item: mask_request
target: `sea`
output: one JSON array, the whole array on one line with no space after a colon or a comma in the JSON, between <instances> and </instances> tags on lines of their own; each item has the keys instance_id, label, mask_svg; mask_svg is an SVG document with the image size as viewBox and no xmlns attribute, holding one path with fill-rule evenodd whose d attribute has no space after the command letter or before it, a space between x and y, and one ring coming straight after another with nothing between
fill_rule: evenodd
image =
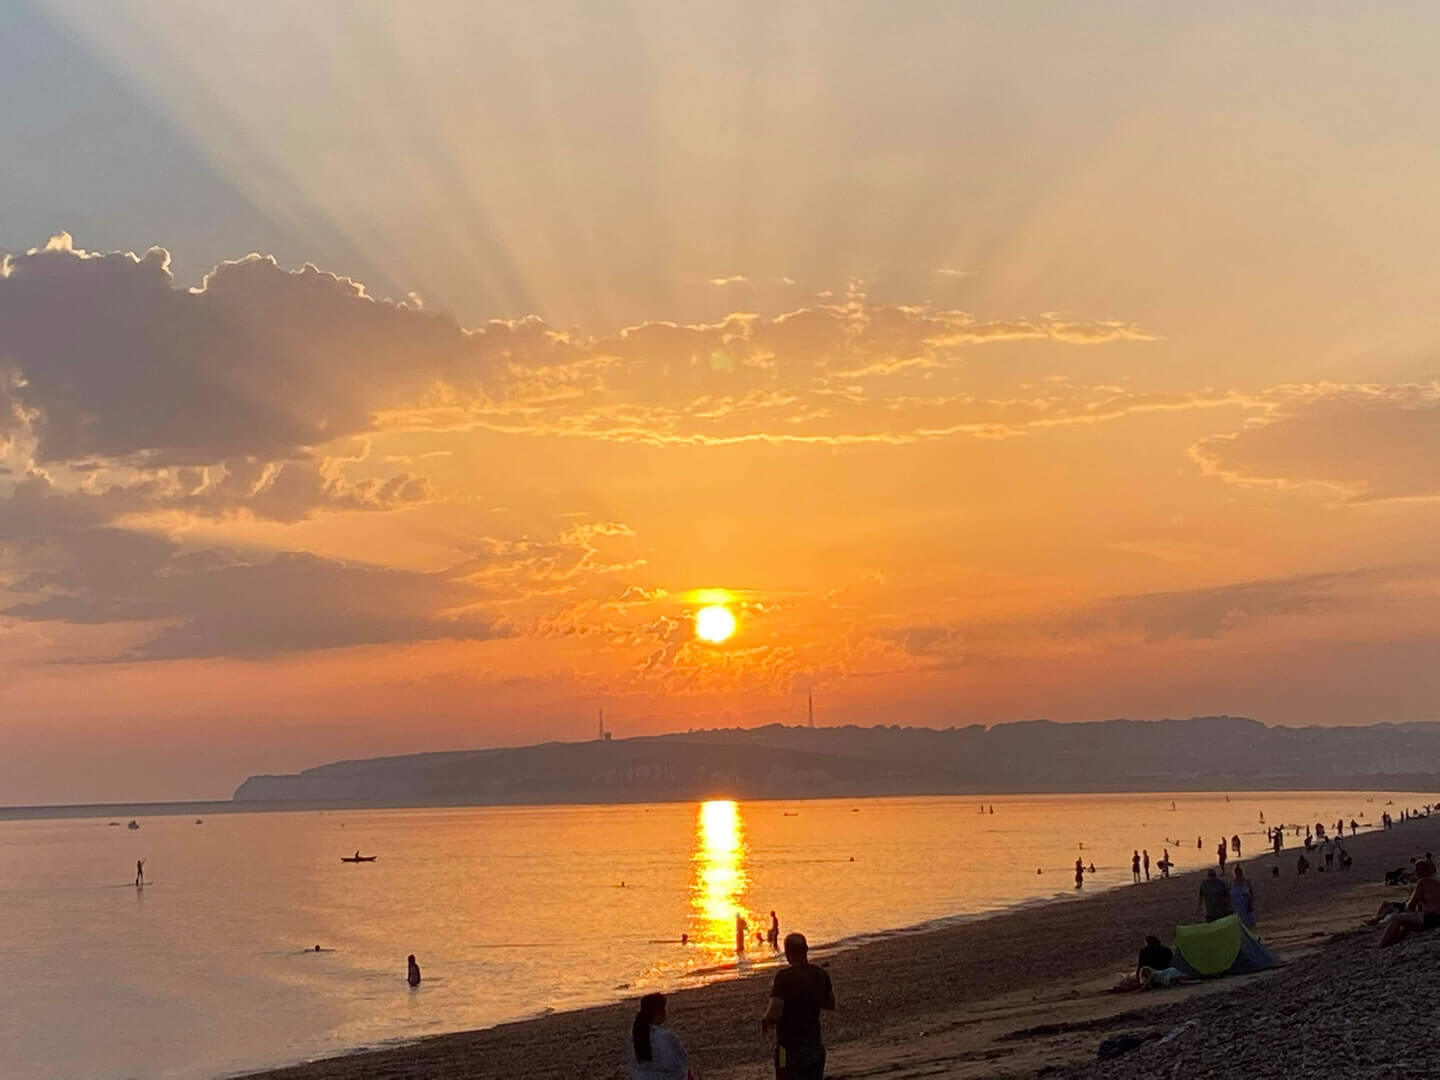
<instances>
[{"instance_id":1,"label":"sea","mask_svg":"<svg viewBox=\"0 0 1440 1080\"><path fill-rule=\"evenodd\" d=\"M573 806L226 812L203 817L139 812L135 830L124 816L0 820L0 1074L9 1080L197 1080L723 979L763 971L779 960L757 937L777 912L782 933L802 930L819 952L1040 902L1131 884L1131 852L1149 851L1152 876L1167 849L1177 873L1211 864L1220 838L1240 835L1243 862L1267 854L1265 827L1301 823L1378 825L1381 813L1432 801L1423 793L1303 792L985 796ZM416 955L424 980L413 991L405 980L407 955ZM1076 890L1075 858L1096 868ZM746 951L737 954L737 914L746 921ZM145 884L135 887L135 863L142 858ZM342 862L357 851L375 862Z\"/></svg>"}]
</instances>

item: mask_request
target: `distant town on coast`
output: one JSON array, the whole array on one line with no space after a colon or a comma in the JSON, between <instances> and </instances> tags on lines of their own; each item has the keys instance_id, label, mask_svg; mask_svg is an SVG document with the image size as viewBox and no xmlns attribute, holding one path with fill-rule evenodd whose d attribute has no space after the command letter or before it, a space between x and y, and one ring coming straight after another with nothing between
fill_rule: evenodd
<instances>
[{"instance_id":1,"label":"distant town on coast","mask_svg":"<svg viewBox=\"0 0 1440 1080\"><path fill-rule=\"evenodd\" d=\"M254 775L234 792L236 802L332 802L389 805L649 802L726 796L741 798L808 798L927 794L1212 790L1397 789L1428 785L1440 760L1440 725L1416 723L1334 727L1273 727L1245 717L1207 716L1184 719L1058 723L1042 720L940 729L896 726L790 727L780 725L489 749L427 753L331 763L290 775Z\"/></svg>"}]
</instances>

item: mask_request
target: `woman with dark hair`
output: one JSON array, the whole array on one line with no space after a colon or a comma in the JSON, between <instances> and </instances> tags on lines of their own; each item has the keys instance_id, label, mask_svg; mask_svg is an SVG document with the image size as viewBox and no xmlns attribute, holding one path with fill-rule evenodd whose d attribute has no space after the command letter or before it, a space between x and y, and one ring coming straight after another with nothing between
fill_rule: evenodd
<instances>
[{"instance_id":1,"label":"woman with dark hair","mask_svg":"<svg viewBox=\"0 0 1440 1080\"><path fill-rule=\"evenodd\" d=\"M666 999L662 993L651 993L642 997L632 1028L632 1037L628 1052L630 1080L696 1080L695 1075L689 1068L686 1052L677 1036L664 1026L666 1015Z\"/></svg>"}]
</instances>

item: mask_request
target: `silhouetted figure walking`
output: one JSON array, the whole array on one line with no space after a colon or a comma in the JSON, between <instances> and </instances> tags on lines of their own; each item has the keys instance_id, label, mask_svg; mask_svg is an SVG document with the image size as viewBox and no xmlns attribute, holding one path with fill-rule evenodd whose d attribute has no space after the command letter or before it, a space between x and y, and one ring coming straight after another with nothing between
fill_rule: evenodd
<instances>
[{"instance_id":1,"label":"silhouetted figure walking","mask_svg":"<svg viewBox=\"0 0 1440 1080\"><path fill-rule=\"evenodd\" d=\"M136 874L134 883L136 887L141 887L144 883L144 859L139 859L136 864Z\"/></svg>"},{"instance_id":2,"label":"silhouetted figure walking","mask_svg":"<svg viewBox=\"0 0 1440 1080\"><path fill-rule=\"evenodd\" d=\"M771 924L767 936L769 946L774 950L778 950L779 946L779 935L780 931L777 913L773 909L770 913Z\"/></svg>"},{"instance_id":3,"label":"silhouetted figure walking","mask_svg":"<svg viewBox=\"0 0 1440 1080\"><path fill-rule=\"evenodd\" d=\"M410 954L407 958L407 982L412 988L417 987L421 981L421 972L414 954Z\"/></svg>"},{"instance_id":4,"label":"silhouetted figure walking","mask_svg":"<svg viewBox=\"0 0 1440 1080\"><path fill-rule=\"evenodd\" d=\"M1224 872L1227 859L1227 846L1223 838L1219 844L1217 850L1220 873Z\"/></svg>"},{"instance_id":5,"label":"silhouetted figure walking","mask_svg":"<svg viewBox=\"0 0 1440 1080\"><path fill-rule=\"evenodd\" d=\"M1241 841L1237 833L1236 835L1232 835L1231 842L1231 847L1236 858L1241 857Z\"/></svg>"},{"instance_id":6,"label":"silhouetted figure walking","mask_svg":"<svg viewBox=\"0 0 1440 1080\"><path fill-rule=\"evenodd\" d=\"M1138 849L1133 853L1132 860L1132 883L1139 883L1141 879L1141 859Z\"/></svg>"},{"instance_id":7,"label":"silhouetted figure walking","mask_svg":"<svg viewBox=\"0 0 1440 1080\"><path fill-rule=\"evenodd\" d=\"M1083 886L1085 869L1081 859L1077 857L1075 865L1075 887L1078 889Z\"/></svg>"},{"instance_id":8,"label":"silhouetted figure walking","mask_svg":"<svg viewBox=\"0 0 1440 1080\"><path fill-rule=\"evenodd\" d=\"M1150 881L1150 858L1148 854L1148 848L1142 852L1142 863L1144 871L1144 878L1146 882Z\"/></svg>"}]
</instances>

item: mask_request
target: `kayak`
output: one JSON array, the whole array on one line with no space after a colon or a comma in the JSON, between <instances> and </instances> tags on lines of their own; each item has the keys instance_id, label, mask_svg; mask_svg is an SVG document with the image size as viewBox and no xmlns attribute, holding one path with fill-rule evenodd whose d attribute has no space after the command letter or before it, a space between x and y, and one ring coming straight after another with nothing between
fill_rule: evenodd
<instances>
[{"instance_id":1,"label":"kayak","mask_svg":"<svg viewBox=\"0 0 1440 1080\"><path fill-rule=\"evenodd\" d=\"M376 861L377 856L349 856L347 857L342 857L341 861L349 863L372 862Z\"/></svg>"}]
</instances>

